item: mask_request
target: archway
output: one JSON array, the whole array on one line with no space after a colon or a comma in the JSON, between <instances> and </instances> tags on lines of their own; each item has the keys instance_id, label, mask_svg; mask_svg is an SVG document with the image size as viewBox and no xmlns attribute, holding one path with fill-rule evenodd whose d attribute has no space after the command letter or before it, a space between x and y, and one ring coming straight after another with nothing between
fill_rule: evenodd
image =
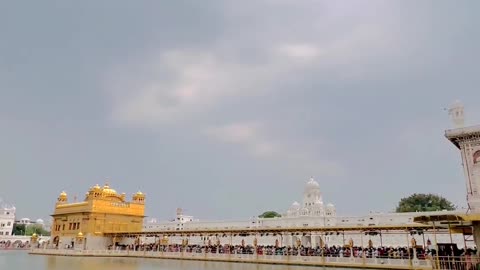
<instances>
[{"instance_id":1,"label":"archway","mask_svg":"<svg viewBox=\"0 0 480 270\"><path fill-rule=\"evenodd\" d=\"M480 163L480 150L476 151L473 155L473 163L475 164Z\"/></svg>"},{"instance_id":2,"label":"archway","mask_svg":"<svg viewBox=\"0 0 480 270\"><path fill-rule=\"evenodd\" d=\"M55 236L57 237L54 237L53 241L53 245L57 247L58 247L59 241L59 236Z\"/></svg>"}]
</instances>

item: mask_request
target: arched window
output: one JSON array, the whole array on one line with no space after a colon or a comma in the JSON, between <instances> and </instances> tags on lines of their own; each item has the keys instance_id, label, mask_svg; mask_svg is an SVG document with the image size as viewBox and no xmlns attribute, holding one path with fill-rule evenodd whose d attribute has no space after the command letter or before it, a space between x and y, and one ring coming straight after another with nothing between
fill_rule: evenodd
<instances>
[{"instance_id":1,"label":"arched window","mask_svg":"<svg viewBox=\"0 0 480 270\"><path fill-rule=\"evenodd\" d=\"M480 150L476 151L473 155L473 163L475 164L480 163Z\"/></svg>"}]
</instances>

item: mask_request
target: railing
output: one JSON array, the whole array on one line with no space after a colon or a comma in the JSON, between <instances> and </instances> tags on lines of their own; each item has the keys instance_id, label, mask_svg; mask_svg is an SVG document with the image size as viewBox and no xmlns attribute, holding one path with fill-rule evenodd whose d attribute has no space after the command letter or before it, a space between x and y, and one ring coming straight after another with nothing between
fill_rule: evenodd
<instances>
[{"instance_id":1,"label":"railing","mask_svg":"<svg viewBox=\"0 0 480 270\"><path fill-rule=\"evenodd\" d=\"M51 249L34 249L29 253L34 254L52 255L71 256L86 256L109 257L132 257L153 258L195 260L234 262L242 262L272 264L306 265L317 266L329 266L375 268L404 269L448 269L471 270L468 268L441 268L436 265L434 267L431 260L380 258L338 257L307 256L291 255L267 255L245 254L233 254L194 252L174 252L152 251L114 250L85 250ZM448 261L441 259L442 266L450 266L454 264L447 264Z\"/></svg>"},{"instance_id":2,"label":"railing","mask_svg":"<svg viewBox=\"0 0 480 270\"><path fill-rule=\"evenodd\" d=\"M434 258L434 269L447 270L453 269L454 270L470 270L477 269L480 265L480 258L476 256L465 255L467 256L439 256Z\"/></svg>"}]
</instances>

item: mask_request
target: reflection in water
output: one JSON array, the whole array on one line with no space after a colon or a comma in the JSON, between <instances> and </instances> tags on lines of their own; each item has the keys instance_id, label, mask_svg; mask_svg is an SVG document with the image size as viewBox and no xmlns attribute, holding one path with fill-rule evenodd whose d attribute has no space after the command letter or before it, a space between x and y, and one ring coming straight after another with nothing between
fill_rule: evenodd
<instances>
[{"instance_id":1,"label":"reflection in water","mask_svg":"<svg viewBox=\"0 0 480 270\"><path fill-rule=\"evenodd\" d=\"M119 270L139 270L139 264L142 264L138 259L122 258L113 258L91 257L81 257L45 256L46 262L46 269L51 270L62 270L66 269L73 270L91 270L102 269L108 270L112 269Z\"/></svg>"},{"instance_id":2,"label":"reflection in water","mask_svg":"<svg viewBox=\"0 0 480 270\"><path fill-rule=\"evenodd\" d=\"M40 255L29 255L25 252L0 252L0 269L32 270L30 269L41 270L155 270L250 270L298 270L311 269L315 270L320 269L331 269L333 268L292 266L253 264L194 261L170 260L154 259L132 258L85 257L42 256ZM341 270L341 268L335 268L335 270Z\"/></svg>"}]
</instances>

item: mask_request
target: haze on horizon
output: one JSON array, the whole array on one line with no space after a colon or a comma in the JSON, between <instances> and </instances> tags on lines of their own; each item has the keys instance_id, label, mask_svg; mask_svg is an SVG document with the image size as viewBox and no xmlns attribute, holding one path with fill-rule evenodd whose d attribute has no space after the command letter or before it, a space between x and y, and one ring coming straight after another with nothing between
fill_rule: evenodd
<instances>
[{"instance_id":1,"label":"haze on horizon","mask_svg":"<svg viewBox=\"0 0 480 270\"><path fill-rule=\"evenodd\" d=\"M392 211L401 197L423 192L441 194L461 207L465 205L465 187L459 152L444 138L444 130L452 127L445 108L458 98L465 104L468 124L480 123L478 66L480 45L478 1L312 1L274 0L244 1L86 1L13 1L0 3L0 182L0 197L17 207L18 217L45 218L51 214L57 196L63 190L81 200L89 187L109 181L112 188L130 195L140 189L147 194L147 215L161 220L170 219L178 206L200 219L234 219L255 216L266 210L285 211L295 199L300 201L305 183L312 175L320 184L324 200L335 204L339 215L364 214L370 211Z\"/></svg>"}]
</instances>

